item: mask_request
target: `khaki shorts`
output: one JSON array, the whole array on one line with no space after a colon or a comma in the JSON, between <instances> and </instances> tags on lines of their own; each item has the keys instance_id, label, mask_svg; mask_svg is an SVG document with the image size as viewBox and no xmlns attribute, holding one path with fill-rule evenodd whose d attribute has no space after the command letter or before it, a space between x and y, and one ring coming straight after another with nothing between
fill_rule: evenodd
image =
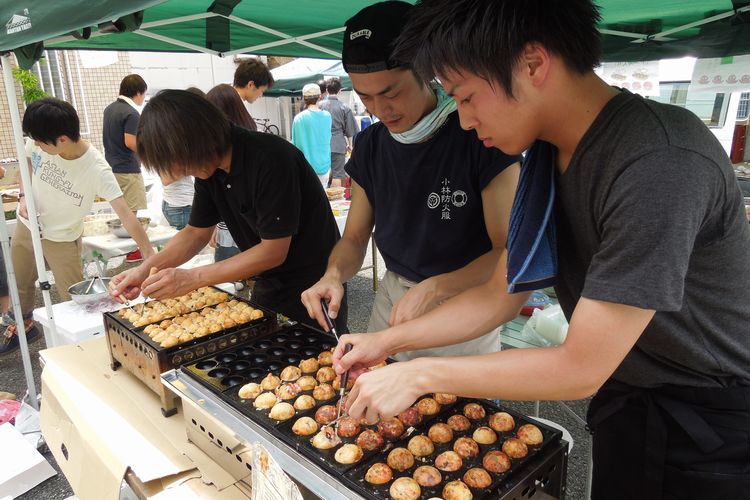
<instances>
[{"instance_id":1,"label":"khaki shorts","mask_svg":"<svg viewBox=\"0 0 750 500\"><path fill-rule=\"evenodd\" d=\"M130 210L134 212L138 210L147 208L145 185L141 173L114 173L115 177L123 193L123 196Z\"/></svg>"},{"instance_id":2,"label":"khaki shorts","mask_svg":"<svg viewBox=\"0 0 750 500\"><path fill-rule=\"evenodd\" d=\"M501 339L502 325L483 336L461 343L448 346L399 353L391 357L399 361L405 361L420 357L449 356L467 356L501 351ZM376 332L389 327L388 322L392 306L415 284L390 271L386 271L384 278L380 281L380 285L377 291L367 332Z\"/></svg>"}]
</instances>

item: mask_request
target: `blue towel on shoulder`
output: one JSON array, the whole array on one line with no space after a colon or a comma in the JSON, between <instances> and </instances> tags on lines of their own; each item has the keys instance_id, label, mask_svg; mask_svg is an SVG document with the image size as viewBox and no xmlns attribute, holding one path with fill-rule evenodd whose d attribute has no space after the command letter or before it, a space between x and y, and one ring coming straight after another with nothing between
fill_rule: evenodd
<instances>
[{"instance_id":1,"label":"blue towel on shoulder","mask_svg":"<svg viewBox=\"0 0 750 500\"><path fill-rule=\"evenodd\" d=\"M519 182L511 213L508 240L508 253L507 276L509 293L513 293L540 289L554 285L557 269L556 233L553 212L555 193L555 174L557 149L552 144L542 141L536 141L528 151L523 161Z\"/></svg>"}]
</instances>

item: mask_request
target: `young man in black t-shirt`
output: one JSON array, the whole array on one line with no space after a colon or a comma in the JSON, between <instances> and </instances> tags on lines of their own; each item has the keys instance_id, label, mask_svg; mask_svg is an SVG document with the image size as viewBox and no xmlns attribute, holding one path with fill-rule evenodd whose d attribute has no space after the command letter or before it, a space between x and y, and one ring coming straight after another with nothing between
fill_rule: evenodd
<instances>
[{"instance_id":1,"label":"young man in black t-shirt","mask_svg":"<svg viewBox=\"0 0 750 500\"><path fill-rule=\"evenodd\" d=\"M391 1L368 6L346 22L342 61L356 91L369 111L381 120L361 134L346 169L352 180L352 202L343 237L332 253L325 273L317 284L302 295L311 316L324 326L320 298L328 300L330 313L335 317L343 291L342 285L359 270L372 232L387 269L378 289L367 331L376 331L417 318L459 292L488 280L507 237L509 215L517 181L519 157L484 148L469 131L462 130L453 102L438 85L424 83L408 65L391 57L392 45L413 6L405 2ZM493 352L501 348L499 331L489 327L482 337L466 342L449 342L440 348L397 353L400 360L429 355L447 356Z\"/></svg>"},{"instance_id":2,"label":"young man in black t-shirt","mask_svg":"<svg viewBox=\"0 0 750 500\"><path fill-rule=\"evenodd\" d=\"M420 359L365 373L361 369L399 350L443 344L458 338L468 339L515 316L528 294L508 294L506 258L500 259L493 279L412 322L377 334L344 335L333 357L338 373L353 366L355 375L363 372L348 397L350 416L388 417L401 411L426 392L446 392L462 396L527 400L569 400L595 395L589 408L588 425L593 431L593 499L691 499L748 498L750 485L750 336L748 327L750 230L732 167L719 142L696 116L682 108L650 101L607 85L593 71L600 58L597 6L590 0L551 2L544 0L432 0L418 5L396 51L427 75L436 72L457 103L463 126L474 129L485 145L516 153L526 148L554 150L547 163L533 165L555 178L553 218L557 235L557 297L571 325L563 345L548 348L511 350L489 355L448 359ZM354 344L350 353L342 357L345 343Z\"/></svg>"},{"instance_id":3,"label":"young man in black t-shirt","mask_svg":"<svg viewBox=\"0 0 750 500\"><path fill-rule=\"evenodd\" d=\"M315 282L325 269L327 256L340 236L323 188L301 152L280 137L250 131L231 125L218 108L206 100L189 92L171 90L158 93L144 109L138 131L138 153L144 165L158 174L173 178L191 175L195 177L195 196L188 225L170 240L166 248L136 268L120 274L113 279L119 293L131 299L142 289L144 295L158 299L177 296L206 285L252 278L256 280L251 299L257 303L299 321L307 321L307 314L299 299L301 292ZM206 246L218 221L225 222L242 253L221 262L191 269L175 269ZM150 278L147 272L154 266L160 270ZM344 330L345 314L340 323Z\"/></svg>"}]
</instances>

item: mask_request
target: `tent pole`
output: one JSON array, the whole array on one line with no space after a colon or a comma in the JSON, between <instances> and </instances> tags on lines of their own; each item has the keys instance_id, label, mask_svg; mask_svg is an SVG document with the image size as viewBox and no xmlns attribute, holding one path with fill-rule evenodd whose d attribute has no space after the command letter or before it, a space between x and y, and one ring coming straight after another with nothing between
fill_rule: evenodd
<instances>
[{"instance_id":1,"label":"tent pole","mask_svg":"<svg viewBox=\"0 0 750 500\"><path fill-rule=\"evenodd\" d=\"M22 334L24 327L24 322L11 255L6 221L4 217L0 226L0 238L7 271L12 304L16 323L20 323L21 328L17 332L30 398L30 405L38 411L38 401L26 336ZM23 180L24 186L30 186L29 174L22 134L22 130L15 87L11 67L11 58L9 53L4 53L1 60L4 82L14 134L19 171ZM40 283L46 275L36 217L36 208L30 189L27 202L32 228L32 239ZM54 338L56 333L50 298L48 290L43 290L45 303ZM21 223L17 215L17 225Z\"/></svg>"},{"instance_id":2,"label":"tent pole","mask_svg":"<svg viewBox=\"0 0 750 500\"><path fill-rule=\"evenodd\" d=\"M53 347L57 335L51 299L49 290L50 286L46 278L47 276L37 215L36 201L32 195L30 174L27 164L22 132L21 119L19 114L11 69L11 62L9 54L2 55L3 77L7 94L13 128L17 154L19 161L19 172L26 192L26 202L29 218L29 223L40 289L41 289L49 322L49 328L52 334L49 339L53 345L46 346Z\"/></svg>"}]
</instances>

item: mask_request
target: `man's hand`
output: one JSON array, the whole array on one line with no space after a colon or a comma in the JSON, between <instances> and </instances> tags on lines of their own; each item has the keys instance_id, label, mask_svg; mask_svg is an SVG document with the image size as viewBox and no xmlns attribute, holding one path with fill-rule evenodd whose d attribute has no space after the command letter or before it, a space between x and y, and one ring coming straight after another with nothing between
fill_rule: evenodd
<instances>
[{"instance_id":1,"label":"man's hand","mask_svg":"<svg viewBox=\"0 0 750 500\"><path fill-rule=\"evenodd\" d=\"M21 197L17 206L17 215L23 218L28 220L28 213L25 199L25 195L24 197Z\"/></svg>"},{"instance_id":2,"label":"man's hand","mask_svg":"<svg viewBox=\"0 0 750 500\"><path fill-rule=\"evenodd\" d=\"M163 299L176 297L193 291L201 286L193 269L168 268L159 271L151 276L145 278L141 285L144 296L156 299Z\"/></svg>"},{"instance_id":3,"label":"man's hand","mask_svg":"<svg viewBox=\"0 0 750 500\"><path fill-rule=\"evenodd\" d=\"M306 308L310 318L315 319L324 330L329 330L321 306L321 299L325 299L328 303L328 308L329 314L332 320L337 318L340 308L344 293L343 285L338 281L328 277L324 276L317 283L310 288L304 291L301 295L301 301Z\"/></svg>"},{"instance_id":4,"label":"man's hand","mask_svg":"<svg viewBox=\"0 0 750 500\"><path fill-rule=\"evenodd\" d=\"M148 269L143 265L140 266L124 271L113 277L110 283L113 288L110 293L111 296L121 301L120 296L128 300L132 300L140 296L142 284L148 275Z\"/></svg>"},{"instance_id":5,"label":"man's hand","mask_svg":"<svg viewBox=\"0 0 750 500\"><path fill-rule=\"evenodd\" d=\"M355 379L365 372L371 367L383 362L389 354L385 349L380 334L376 333L362 333L360 334L354 334L342 335L338 344L333 354L333 365L336 373L340 375L349 370L350 372L350 378ZM351 352L345 353L345 346L352 343L352 347Z\"/></svg>"},{"instance_id":6,"label":"man's hand","mask_svg":"<svg viewBox=\"0 0 750 500\"><path fill-rule=\"evenodd\" d=\"M392 307L389 322L389 326L394 326L414 319L437 307L438 303L437 285L435 279L429 278L408 290Z\"/></svg>"},{"instance_id":7,"label":"man's hand","mask_svg":"<svg viewBox=\"0 0 750 500\"><path fill-rule=\"evenodd\" d=\"M369 422L375 422L379 419L387 419L399 414L413 404L415 400L421 396L422 392L418 387L419 372L413 360L408 362L399 362L361 374L346 399L346 408L348 415L356 419L364 418Z\"/></svg>"}]
</instances>

